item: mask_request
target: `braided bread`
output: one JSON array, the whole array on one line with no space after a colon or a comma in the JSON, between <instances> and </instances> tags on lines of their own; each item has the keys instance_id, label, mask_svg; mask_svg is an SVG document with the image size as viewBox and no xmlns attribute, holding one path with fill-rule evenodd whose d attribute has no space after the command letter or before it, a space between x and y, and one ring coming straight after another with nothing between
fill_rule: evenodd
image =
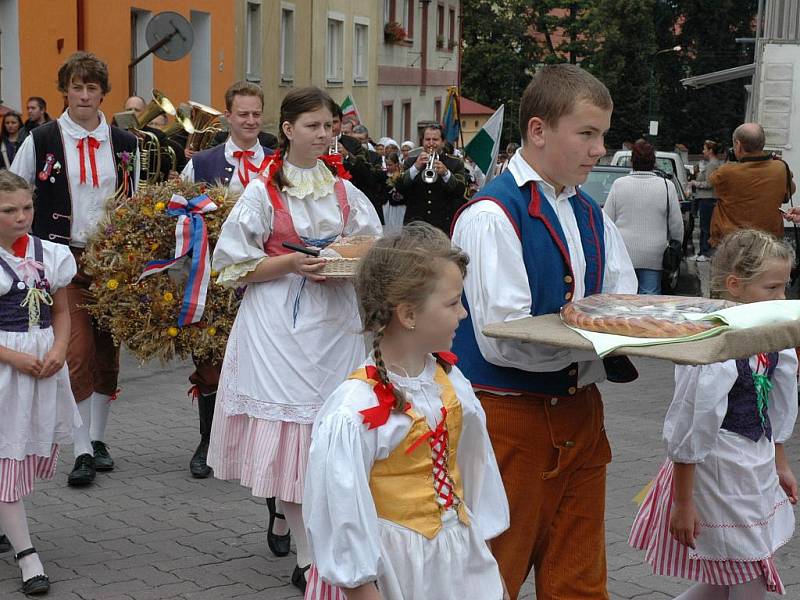
<instances>
[{"instance_id":1,"label":"braided bread","mask_svg":"<svg viewBox=\"0 0 800 600\"><path fill-rule=\"evenodd\" d=\"M691 297L646 295L598 294L565 305L561 310L561 318L568 325L584 330L635 337L656 338L683 337L703 332L718 326L718 323L706 321L693 321L686 319L684 315L688 313L707 314L733 305L734 303L724 300Z\"/></svg>"}]
</instances>

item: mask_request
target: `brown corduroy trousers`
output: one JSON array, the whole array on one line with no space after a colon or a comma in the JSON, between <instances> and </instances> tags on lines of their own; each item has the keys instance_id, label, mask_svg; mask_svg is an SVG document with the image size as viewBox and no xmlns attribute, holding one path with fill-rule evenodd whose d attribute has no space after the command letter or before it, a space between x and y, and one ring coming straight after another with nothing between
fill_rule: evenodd
<instances>
[{"instance_id":1,"label":"brown corduroy trousers","mask_svg":"<svg viewBox=\"0 0 800 600\"><path fill-rule=\"evenodd\" d=\"M84 306L92 299L89 289L92 279L83 270L81 261L83 250L71 247L73 254L78 265L78 272L66 289L69 307L71 331L67 352L67 361L72 391L77 403L90 397L93 392L111 396L117 391L119 368L119 347L114 342L110 333L101 329Z\"/></svg>"},{"instance_id":2,"label":"brown corduroy trousers","mask_svg":"<svg viewBox=\"0 0 800 600\"><path fill-rule=\"evenodd\" d=\"M606 465L611 461L611 452L603 424L603 407L600 393L595 385L580 389L573 397L556 397L531 394L503 396L481 391L477 394L486 413L488 430L499 466L510 507L510 528L491 542L492 551L498 563L512 599L516 598L531 569L535 571L537 600L608 600L604 521Z\"/></svg>"}]
</instances>

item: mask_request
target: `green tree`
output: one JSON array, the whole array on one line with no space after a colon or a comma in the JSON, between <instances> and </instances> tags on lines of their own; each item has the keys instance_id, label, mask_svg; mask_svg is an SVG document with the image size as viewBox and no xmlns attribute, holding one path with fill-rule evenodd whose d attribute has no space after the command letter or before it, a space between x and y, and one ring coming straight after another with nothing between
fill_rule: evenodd
<instances>
[{"instance_id":1,"label":"green tree","mask_svg":"<svg viewBox=\"0 0 800 600\"><path fill-rule=\"evenodd\" d=\"M654 10L655 0L598 0L589 21L594 38L602 41L587 68L609 88L614 104L610 131L605 139L608 148L619 148L624 141L634 141L647 131L651 81L651 70L657 49L654 22Z\"/></svg>"},{"instance_id":2,"label":"green tree","mask_svg":"<svg viewBox=\"0 0 800 600\"><path fill-rule=\"evenodd\" d=\"M464 49L462 61L462 94L470 99L495 108L505 103L504 142L521 139L517 119L520 98L532 75L540 57L539 46L529 34L529 15L527 10L528 0L507 0L501 3L490 0L464 0L463 7L464 18L463 23Z\"/></svg>"}]
</instances>

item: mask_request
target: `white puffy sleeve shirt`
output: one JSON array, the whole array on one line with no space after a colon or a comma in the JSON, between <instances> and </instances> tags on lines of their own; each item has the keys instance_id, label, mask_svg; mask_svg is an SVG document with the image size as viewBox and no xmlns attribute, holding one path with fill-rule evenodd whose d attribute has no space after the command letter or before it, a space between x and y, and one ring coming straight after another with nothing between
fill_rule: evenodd
<instances>
[{"instance_id":1,"label":"white puffy sleeve shirt","mask_svg":"<svg viewBox=\"0 0 800 600\"><path fill-rule=\"evenodd\" d=\"M45 276L50 284L50 291L52 295L58 290L67 286L76 275L77 269L75 260L68 246L42 240L42 263L44 267ZM0 247L0 256L17 272L18 276L22 275L18 269L23 260L4 249ZM11 288L12 279L4 269L0 269L0 296L5 295ZM33 241L29 239L26 251L26 259L34 260L34 246ZM33 281L26 281L30 286Z\"/></svg>"},{"instance_id":2,"label":"white puffy sleeve shirt","mask_svg":"<svg viewBox=\"0 0 800 600\"><path fill-rule=\"evenodd\" d=\"M358 411L377 405L377 400L372 386L362 381L347 380L325 402L315 422L304 492L304 519L316 566L322 578L340 587L352 588L377 579L383 560L391 559L380 556L379 531L381 524L369 488L370 472L375 461L384 459L406 438L412 421L406 414L393 412L385 425L369 431ZM484 413L468 381L456 367L448 375L462 407L463 418L457 458L464 489L464 500L471 515L471 524L486 541L495 537L509 527L509 509L496 461L486 429ZM415 410L424 415L432 427L441 416L441 390L434 380L435 362L431 357L422 375L416 378L405 378L390 373L390 380L405 391ZM422 536L411 530L403 530L412 536ZM397 554L404 552L404 548L397 548Z\"/></svg>"},{"instance_id":3,"label":"white puffy sleeve shirt","mask_svg":"<svg viewBox=\"0 0 800 600\"><path fill-rule=\"evenodd\" d=\"M532 298L520 240L503 210L492 201L481 201L467 208L457 220L452 241L469 255L470 263L464 285L477 343L484 358L492 364L536 372L561 370L574 362L579 362L579 386L604 380L605 372L595 352L560 349L550 346L484 337L482 331L486 324L513 321L531 316ZM556 197L554 191L524 160L518 151L511 159L509 167L518 185L531 181L538 183L546 199L554 208L566 237L575 281L574 300L585 297L584 280L586 265L576 219L568 200L575 192L575 188L566 188ZM610 219L603 215L605 248L605 267L602 293L637 293L637 279L620 233Z\"/></svg>"},{"instance_id":4,"label":"white puffy sleeve shirt","mask_svg":"<svg viewBox=\"0 0 800 600\"><path fill-rule=\"evenodd\" d=\"M723 362L699 366L678 365L675 369L675 390L673 400L666 414L663 430L663 439L669 458L675 462L692 464L702 462L715 447L717 436L728 409L728 395L738 376L735 359ZM791 437L798 411L797 382L797 356L794 349L780 351L778 363L772 378L773 387L769 395L769 415L775 443L783 443ZM750 365L753 370L756 365L756 357L750 357Z\"/></svg>"}]
</instances>

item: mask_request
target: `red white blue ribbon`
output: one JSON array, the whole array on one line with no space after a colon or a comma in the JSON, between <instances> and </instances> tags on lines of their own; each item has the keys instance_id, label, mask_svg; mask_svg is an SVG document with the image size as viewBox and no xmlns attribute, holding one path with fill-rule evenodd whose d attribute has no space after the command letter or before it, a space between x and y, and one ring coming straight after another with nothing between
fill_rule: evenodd
<instances>
[{"instance_id":1,"label":"red white blue ribbon","mask_svg":"<svg viewBox=\"0 0 800 600\"><path fill-rule=\"evenodd\" d=\"M206 225L202 215L217 209L217 205L205 194L198 196L187 201L184 197L174 194L167 206L167 214L177 217L175 258L148 262L139 280L156 273L175 268L182 269L188 260L189 272L178 322L180 327L200 321L203 314L211 271L209 254L208 235Z\"/></svg>"}]
</instances>

